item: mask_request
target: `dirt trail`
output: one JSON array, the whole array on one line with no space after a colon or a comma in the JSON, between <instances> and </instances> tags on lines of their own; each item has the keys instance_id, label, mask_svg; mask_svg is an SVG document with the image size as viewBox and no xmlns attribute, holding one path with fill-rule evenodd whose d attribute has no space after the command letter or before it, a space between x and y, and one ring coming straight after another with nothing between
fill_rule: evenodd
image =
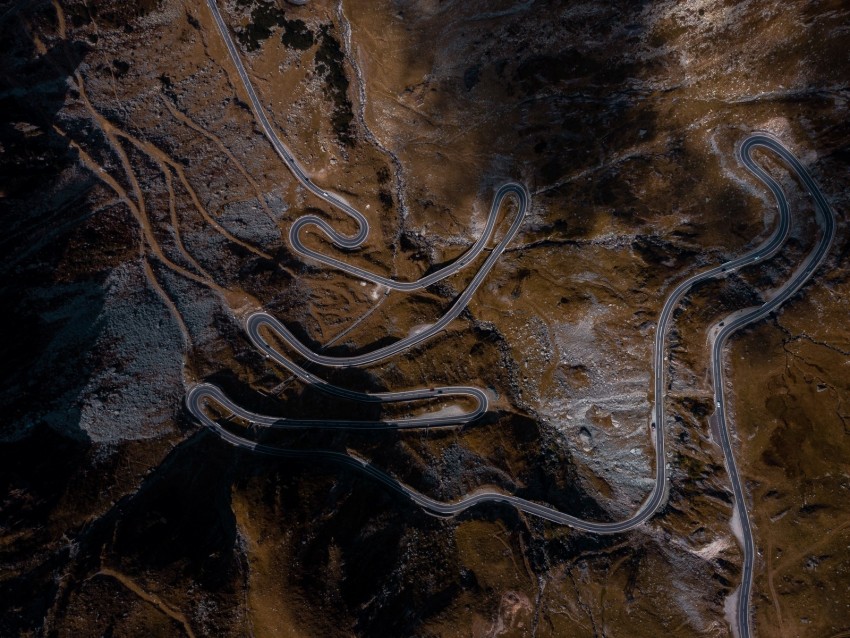
<instances>
[{"instance_id":1,"label":"dirt trail","mask_svg":"<svg viewBox=\"0 0 850 638\"><path fill-rule=\"evenodd\" d=\"M271 210L259 185L251 176L240 161L238 160L218 136L193 121L190 117L173 106L169 100L163 98L163 102L173 117L193 130L199 133L214 143L221 151L235 166L240 173L250 185L255 194L260 205L272 221L274 221L274 217Z\"/></svg>"},{"instance_id":2,"label":"dirt trail","mask_svg":"<svg viewBox=\"0 0 850 638\"><path fill-rule=\"evenodd\" d=\"M774 583L774 571L772 563L772 557L773 547L770 539L768 536L766 551L766 568L768 584L770 595L776 614L780 638L784 638L785 634L780 604L776 589Z\"/></svg>"},{"instance_id":3,"label":"dirt trail","mask_svg":"<svg viewBox=\"0 0 850 638\"><path fill-rule=\"evenodd\" d=\"M184 342L187 347L191 347L192 342L189 330L182 315L171 298L161 286L152 269L148 258L144 255L143 260L145 273L148 280L151 284L155 291L161 298L173 315L184 338Z\"/></svg>"},{"instance_id":4,"label":"dirt trail","mask_svg":"<svg viewBox=\"0 0 850 638\"><path fill-rule=\"evenodd\" d=\"M140 150L148 155L158 163L164 172L170 167L175 172L184 188L190 197L195 208L207 223L228 240L241 246L252 253L264 259L273 259L269 254L246 242L234 236L217 222L202 204L196 192L189 182L181 165L152 143L140 140L125 131L115 129L116 133L129 141Z\"/></svg>"},{"instance_id":5,"label":"dirt trail","mask_svg":"<svg viewBox=\"0 0 850 638\"><path fill-rule=\"evenodd\" d=\"M52 0L52 4L55 10L57 18L57 26L58 32L60 36L63 40L67 40L67 33L65 17L64 11L59 4L58 0Z\"/></svg>"},{"instance_id":6,"label":"dirt trail","mask_svg":"<svg viewBox=\"0 0 850 638\"><path fill-rule=\"evenodd\" d=\"M81 97L90 113L105 134L124 165L130 179L142 212L147 216L143 198L138 181L123 148L117 140L116 136L124 138L139 150L151 157L160 167L166 173L169 167L173 169L192 201L195 208L207 223L228 240L241 246L256 255L271 260L271 256L252 245L234 236L225 229L213 218L202 204L197 194L189 182L181 165L152 143L140 140L131 134L115 126L94 108L88 98L82 78L77 71L75 77Z\"/></svg>"},{"instance_id":7,"label":"dirt trail","mask_svg":"<svg viewBox=\"0 0 850 638\"><path fill-rule=\"evenodd\" d=\"M155 256L165 265L175 272L189 279L223 294L228 292L215 283L191 272L169 260L163 253L151 230L150 226L140 209L122 186L104 169L74 140L62 129L55 125L54 130L60 135L68 140L68 144L77 152L82 163L96 176L113 190L116 194L129 208L138 222L147 244Z\"/></svg>"},{"instance_id":8,"label":"dirt trail","mask_svg":"<svg viewBox=\"0 0 850 638\"><path fill-rule=\"evenodd\" d=\"M185 247L183 241L176 209L176 196L174 191L172 173L168 170L164 170L166 185L169 195L169 207L170 219L175 240L178 249L185 259L190 263L201 273L208 278L212 279L205 269L194 259Z\"/></svg>"},{"instance_id":9,"label":"dirt trail","mask_svg":"<svg viewBox=\"0 0 850 638\"><path fill-rule=\"evenodd\" d=\"M125 575L109 568L102 568L96 575L101 575L110 577L116 580L133 593L143 600L154 606L169 617L177 622L182 626L185 633L189 638L195 638L195 635L186 616L181 612L168 604L155 594L150 594L143 589L131 579Z\"/></svg>"}]
</instances>

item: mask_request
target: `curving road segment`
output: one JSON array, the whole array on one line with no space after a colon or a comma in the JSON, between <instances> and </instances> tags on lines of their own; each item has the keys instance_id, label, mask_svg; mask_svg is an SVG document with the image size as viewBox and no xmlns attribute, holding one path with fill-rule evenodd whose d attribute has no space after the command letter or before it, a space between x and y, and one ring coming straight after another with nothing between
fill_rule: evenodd
<instances>
[{"instance_id":1,"label":"curving road segment","mask_svg":"<svg viewBox=\"0 0 850 638\"><path fill-rule=\"evenodd\" d=\"M823 263L828 253L836 232L834 215L820 188L803 165L778 139L766 132L747 137L739 147L738 155L744 166L770 189L778 203L781 219L789 219L788 204L780 185L752 160L751 151L759 147L775 153L793 170L812 196L822 229L821 237L791 278L762 306L734 313L718 324L711 334L711 366L715 390L716 415L719 427L720 441L733 490L736 509L741 523L744 547L742 581L739 590L736 618L739 637L751 636L750 619L750 598L755 558L754 542L741 480L736 465L727 424L723 368L723 354L725 346L730 336L744 327L768 316L797 293L806 282Z\"/></svg>"},{"instance_id":2,"label":"curving road segment","mask_svg":"<svg viewBox=\"0 0 850 638\"><path fill-rule=\"evenodd\" d=\"M835 234L835 221L827 201L807 170L777 138L765 132L748 136L736 150L740 162L771 191L779 207L778 225L764 243L743 255L686 279L669 294L658 319L653 350L653 411L650 429L656 452L654 486L644 502L628 518L613 522L584 520L541 503L490 490L480 490L448 503L426 496L364 460L331 450L288 450L246 439L229 431L208 415L204 406L210 401L259 427L296 428L396 429L449 426L472 422L488 410L488 394L473 386L454 386L372 394L355 392L330 384L291 361L268 342L260 330L270 330L307 361L327 367L365 366L401 353L433 337L458 317L521 227L531 199L525 187L512 183L503 185L497 192L482 236L456 261L414 282L400 282L371 273L305 247L298 237L308 224L320 228L339 248L358 248L368 236L369 226L366 217L338 196L314 184L270 125L214 0L206 0L264 132L294 177L314 195L352 217L359 231L350 237L339 233L323 219L309 214L295 221L288 236L295 252L347 273L394 290L410 291L423 288L460 271L478 257L492 237L504 197L513 196L519 203L514 221L465 289L437 322L422 332L370 352L352 356L329 356L311 350L270 313L256 312L246 319L246 331L256 347L304 382L334 396L365 402L406 402L449 397L465 397L475 402L475 408L456 415L428 415L370 422L347 420L296 420L255 414L234 404L219 388L209 384L195 384L187 394L187 407L199 421L233 446L271 456L304 460L327 460L359 470L432 514L451 517L482 503L506 503L532 515L590 533L611 534L630 530L649 520L664 502L667 486L665 432L666 344L673 311L696 284L720 277L773 256L784 245L790 230L790 209L780 185L753 160L752 153L757 147L777 154L798 176L815 201L822 228L820 240L788 281L762 305L733 313L710 331L711 360L721 444L744 534L744 563L736 623L739 636L750 636L750 596L755 552L743 489L736 466L726 418L723 373L723 352L730 335L772 313L791 298L824 262Z\"/></svg>"}]
</instances>

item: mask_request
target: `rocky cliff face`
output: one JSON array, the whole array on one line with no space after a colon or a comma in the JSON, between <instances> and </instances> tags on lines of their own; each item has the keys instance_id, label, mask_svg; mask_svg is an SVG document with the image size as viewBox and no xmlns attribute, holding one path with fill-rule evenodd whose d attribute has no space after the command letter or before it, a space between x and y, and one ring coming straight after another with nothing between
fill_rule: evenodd
<instances>
[{"instance_id":1,"label":"rocky cliff face","mask_svg":"<svg viewBox=\"0 0 850 638\"><path fill-rule=\"evenodd\" d=\"M253 0L220 2L266 113L315 182L342 194L369 217L372 233L362 249L341 254L315 233L304 235L307 245L386 276L410 280L458 256L480 235L495 188L509 179L527 184L533 202L527 221L462 316L446 331L412 352L362 370L316 371L338 385L371 392L455 383L485 386L495 398L489 415L463 428L402 433L296 432L263 436L270 445L351 451L435 498L451 499L488 485L595 520L622 519L647 497L656 461L668 464L671 483L665 505L650 522L626 534L598 537L542 522L503 506L483 506L455 519L434 519L358 474L332 466L270 460L235 450L194 423L181 404L188 383L208 379L248 409L286 416L375 418L381 415L303 387L253 349L240 321L263 306L314 347L340 354L372 349L435 321L473 276L468 270L416 294L391 293L292 255L286 233L299 216L316 211L347 232L352 223L313 198L287 172L254 120L243 87L203 2L59 0L53 3L11 3L0 18L4 43L0 132L4 246L2 300L10 328L2 344L4 421L0 433L2 635L561 636L728 635L724 606L740 579L740 553L730 524L732 496L709 418L713 410L705 331L728 312L757 303L788 278L819 233L807 195L773 157L757 158L787 189L794 215L790 241L778 258L698 289L684 299L670 335L667 458L656 460L650 433L652 343L658 314L669 292L687 276L758 245L774 228L774 201L734 160L735 144L756 128L774 131L802 159L837 209L839 232L826 266L782 311L734 340L727 357L731 413L759 551L753 609L758 634L823 636L846 630L848 389L847 267L848 65L847 9L841 2L374 2L314 0L303 6Z\"/></svg>"}]
</instances>

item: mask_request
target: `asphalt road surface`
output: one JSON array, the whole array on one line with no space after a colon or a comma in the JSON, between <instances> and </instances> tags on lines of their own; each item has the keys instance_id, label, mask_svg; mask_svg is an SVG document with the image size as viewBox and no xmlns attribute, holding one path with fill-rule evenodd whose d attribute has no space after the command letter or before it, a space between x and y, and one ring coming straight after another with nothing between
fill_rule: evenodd
<instances>
[{"instance_id":1,"label":"asphalt road surface","mask_svg":"<svg viewBox=\"0 0 850 638\"><path fill-rule=\"evenodd\" d=\"M791 278L762 306L735 313L718 324L716 330L712 331L711 364L715 390L715 402L722 448L733 489L736 507L741 524L744 544L744 560L737 612L738 635L742 637L750 637L750 600L754 563L754 543L743 490L735 461L726 420L723 369L723 351L728 338L743 327L767 316L776 310L796 293L820 266L826 258L835 235L835 220L830 207L818 186L803 165L773 135L757 134L747 138L740 146L739 155L744 166L769 188L779 204L781 218L788 219L788 203L779 185L751 159L751 150L760 146L780 156L788 166L792 168L814 199L822 230L819 241Z\"/></svg>"},{"instance_id":2,"label":"asphalt road surface","mask_svg":"<svg viewBox=\"0 0 850 638\"><path fill-rule=\"evenodd\" d=\"M627 531L649 520L663 503L667 489L665 427L666 340L673 311L694 285L729 273L773 256L786 241L790 228L789 204L779 184L754 162L751 152L758 147L776 154L790 166L814 198L822 229L819 241L790 279L761 306L737 311L711 330L711 363L722 446L744 535L744 564L737 616L737 631L742 638L750 635L749 605L754 559L754 546L742 485L737 471L725 415L723 356L725 344L734 332L769 315L791 298L823 263L835 234L835 220L822 193L803 165L772 135L760 132L747 137L737 149L741 163L774 194L779 210L778 226L762 245L739 257L686 279L667 297L656 327L653 355L653 417L650 429L656 451L654 487L642 505L628 518L614 522L586 521L543 504L508 494L482 489L453 502L437 501L404 484L364 460L339 452L324 450L288 450L260 443L234 434L208 415L204 406L211 401L256 426L276 428L310 427L314 428L389 429L455 426L475 420L488 410L488 396L483 390L469 386L453 386L371 394L355 392L330 384L291 361L268 342L260 330L270 330L309 362L323 366L346 367L367 365L401 353L433 337L458 317L521 227L531 199L525 187L512 183L503 185L496 193L484 232L471 248L452 263L414 282L399 282L366 271L305 247L299 239L300 231L308 225L319 227L339 248L355 249L368 237L369 225L366 217L338 196L313 183L270 124L214 0L207 1L263 131L295 178L314 195L347 214L357 222L358 232L351 236L341 235L323 219L309 214L295 221L288 236L294 250L304 256L389 289L407 291L421 289L455 273L472 263L482 253L494 232L502 202L509 195L518 202L516 217L504 237L497 243L466 288L437 322L420 332L374 351L354 356L329 356L313 351L295 337L278 319L261 311L247 317L246 330L253 343L270 358L308 384L334 396L366 402L406 402L449 397L465 397L474 401L475 408L458 414L418 416L372 422L348 420L299 420L259 415L236 406L220 389L209 384L195 384L187 394L187 407L196 418L230 444L256 453L301 460L327 460L357 469L436 516L453 516L482 503L505 503L549 521L593 533L610 534Z\"/></svg>"}]
</instances>

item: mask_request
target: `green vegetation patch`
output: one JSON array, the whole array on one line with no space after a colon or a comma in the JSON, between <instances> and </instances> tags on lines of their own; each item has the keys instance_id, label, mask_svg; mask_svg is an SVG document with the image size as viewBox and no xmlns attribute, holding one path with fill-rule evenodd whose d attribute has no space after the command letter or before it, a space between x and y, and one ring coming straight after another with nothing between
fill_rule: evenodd
<instances>
[{"instance_id":1,"label":"green vegetation patch","mask_svg":"<svg viewBox=\"0 0 850 638\"><path fill-rule=\"evenodd\" d=\"M283 11L273 3L266 3L260 2L253 6L251 13L251 22L243 29L237 33L237 37L246 50L251 52L258 50L262 42L269 38L278 27L283 29L281 40L284 45L297 50L308 50L315 42L315 36L304 21L299 19L287 20Z\"/></svg>"},{"instance_id":2,"label":"green vegetation patch","mask_svg":"<svg viewBox=\"0 0 850 638\"><path fill-rule=\"evenodd\" d=\"M269 38L275 27L281 27L285 21L283 12L273 4L267 4L261 3L254 7L251 13L251 22L242 30L237 33L238 39L247 51L255 51L259 49L261 42Z\"/></svg>"},{"instance_id":3,"label":"green vegetation patch","mask_svg":"<svg viewBox=\"0 0 850 638\"><path fill-rule=\"evenodd\" d=\"M306 50L313 46L315 40L313 32L309 29L304 21L297 19L289 21L284 20L282 25L284 29L281 39L282 43L288 47L299 50Z\"/></svg>"},{"instance_id":4,"label":"green vegetation patch","mask_svg":"<svg viewBox=\"0 0 850 638\"><path fill-rule=\"evenodd\" d=\"M320 30L319 39L320 44L315 59L316 73L326 81L326 93L334 102L332 121L337 137L341 144L349 147L354 146L356 140L352 125L353 117L353 108L347 92L350 85L343 66L344 55L339 42L333 34L333 25L323 25Z\"/></svg>"}]
</instances>

